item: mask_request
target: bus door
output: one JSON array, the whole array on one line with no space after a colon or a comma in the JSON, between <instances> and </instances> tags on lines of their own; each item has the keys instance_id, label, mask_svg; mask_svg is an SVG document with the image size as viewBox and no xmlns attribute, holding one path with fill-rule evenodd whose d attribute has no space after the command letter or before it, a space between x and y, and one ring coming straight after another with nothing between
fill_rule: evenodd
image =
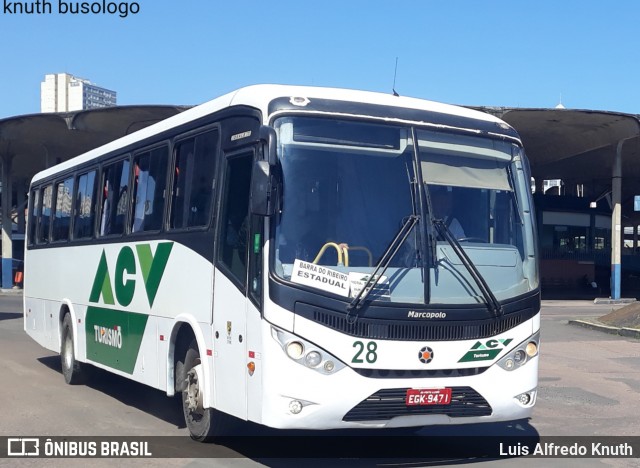
<instances>
[{"instance_id":1,"label":"bus door","mask_svg":"<svg viewBox=\"0 0 640 468\"><path fill-rule=\"evenodd\" d=\"M248 300L247 295L249 220L249 205L251 174L254 155L254 148L225 155L225 166L223 174L221 204L218 225L217 259L215 271L213 307L214 359L214 377L215 405L217 409L243 419L247 418L247 341L246 337Z\"/></svg>"}]
</instances>

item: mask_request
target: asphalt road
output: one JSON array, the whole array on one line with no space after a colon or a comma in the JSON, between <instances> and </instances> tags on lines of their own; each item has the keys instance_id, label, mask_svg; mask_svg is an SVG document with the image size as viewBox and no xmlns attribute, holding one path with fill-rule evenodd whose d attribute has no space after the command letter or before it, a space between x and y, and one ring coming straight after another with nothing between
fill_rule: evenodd
<instances>
[{"instance_id":1,"label":"asphalt road","mask_svg":"<svg viewBox=\"0 0 640 468\"><path fill-rule=\"evenodd\" d=\"M168 398L161 392L102 371L96 371L89 386L71 386L65 384L60 370L59 357L42 348L23 332L21 296L0 294L0 434L7 436L121 436L182 436L186 435L179 401ZM463 427L464 433L548 436L640 436L640 341L567 325L567 319L578 317L599 317L611 311L612 306L597 305L584 301L545 301L543 305L539 395L533 419L514 423ZM180 458L132 460L91 459L91 466L137 465L142 466L211 466L211 461L200 457L214 457L214 466L300 466L299 460L254 459L243 457L243 447L224 447L208 444L198 444L183 437L171 439L173 453ZM436 461L397 458L378 460L305 460L306 466L429 466L447 464L477 464L481 466L531 466L640 466L639 459L545 459L517 458L494 460L453 459ZM16 460L0 459L0 466L87 466L87 460L46 459ZM425 427L416 434L426 437L443 431Z\"/></svg>"}]
</instances>

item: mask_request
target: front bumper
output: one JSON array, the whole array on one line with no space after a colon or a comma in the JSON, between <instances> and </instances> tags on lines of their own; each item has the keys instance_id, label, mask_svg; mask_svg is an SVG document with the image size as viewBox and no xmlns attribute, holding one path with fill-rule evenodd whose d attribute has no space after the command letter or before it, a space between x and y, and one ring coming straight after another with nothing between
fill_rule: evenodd
<instances>
[{"instance_id":1,"label":"front bumper","mask_svg":"<svg viewBox=\"0 0 640 468\"><path fill-rule=\"evenodd\" d=\"M348 366L332 375L324 375L290 360L274 340L265 340L265 351L269 356L264 363L261 423L274 428L309 429L376 428L417 427L432 425L452 425L516 420L530 417L535 400L538 375L538 356L533 357L526 365L512 371L506 371L495 364L477 375L427 378L381 378L365 377ZM452 402L448 405L407 406L404 400L408 389L444 388L452 388ZM517 397L527 392L530 397L526 405Z\"/></svg>"}]
</instances>

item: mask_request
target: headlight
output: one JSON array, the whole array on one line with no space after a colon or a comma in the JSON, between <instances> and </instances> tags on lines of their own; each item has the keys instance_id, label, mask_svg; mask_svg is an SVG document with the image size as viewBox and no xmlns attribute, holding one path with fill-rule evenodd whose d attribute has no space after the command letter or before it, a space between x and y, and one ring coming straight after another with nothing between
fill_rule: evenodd
<instances>
[{"instance_id":1,"label":"headlight","mask_svg":"<svg viewBox=\"0 0 640 468\"><path fill-rule=\"evenodd\" d=\"M538 346L540 335L539 331L521 343L500 359L497 363L500 367L508 371L512 371L521 367L538 354Z\"/></svg>"},{"instance_id":2,"label":"headlight","mask_svg":"<svg viewBox=\"0 0 640 468\"><path fill-rule=\"evenodd\" d=\"M322 362L322 358L321 354L316 351L310 351L305 357L305 364L309 367L315 368L316 367Z\"/></svg>"},{"instance_id":3,"label":"headlight","mask_svg":"<svg viewBox=\"0 0 640 468\"><path fill-rule=\"evenodd\" d=\"M301 339L294 335L272 326L271 331L272 337L278 342L289 358L298 363L323 374L332 374L346 367L343 363L333 356L311 343Z\"/></svg>"},{"instance_id":4,"label":"headlight","mask_svg":"<svg viewBox=\"0 0 640 468\"><path fill-rule=\"evenodd\" d=\"M286 347L286 351L288 355L291 359L297 360L301 358L304 352L304 346L300 342L296 341L291 341L293 342L288 343Z\"/></svg>"}]
</instances>

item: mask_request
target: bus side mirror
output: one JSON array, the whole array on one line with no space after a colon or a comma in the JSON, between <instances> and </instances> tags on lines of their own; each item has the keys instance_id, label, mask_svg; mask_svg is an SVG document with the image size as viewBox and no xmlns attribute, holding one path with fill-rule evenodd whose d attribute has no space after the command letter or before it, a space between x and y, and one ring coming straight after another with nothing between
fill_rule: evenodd
<instances>
[{"instance_id":1,"label":"bus side mirror","mask_svg":"<svg viewBox=\"0 0 640 468\"><path fill-rule=\"evenodd\" d=\"M269 126L264 125L259 128L259 138L262 143L262 159L268 161L271 167L277 165L277 160L276 147L277 137L274 128Z\"/></svg>"},{"instance_id":2,"label":"bus side mirror","mask_svg":"<svg viewBox=\"0 0 640 468\"><path fill-rule=\"evenodd\" d=\"M268 161L258 160L254 162L252 171L251 192L251 213L255 215L264 216L272 216L275 212L275 190L276 186L272 171L272 167Z\"/></svg>"},{"instance_id":3,"label":"bus side mirror","mask_svg":"<svg viewBox=\"0 0 640 468\"><path fill-rule=\"evenodd\" d=\"M277 158L276 151L276 132L272 127L266 126L260 126L259 137L261 144L260 151L257 159L254 163L252 172L251 195L251 210L252 214L262 216L270 216L274 214L277 200L277 183L274 176L273 170L276 165Z\"/></svg>"}]
</instances>

